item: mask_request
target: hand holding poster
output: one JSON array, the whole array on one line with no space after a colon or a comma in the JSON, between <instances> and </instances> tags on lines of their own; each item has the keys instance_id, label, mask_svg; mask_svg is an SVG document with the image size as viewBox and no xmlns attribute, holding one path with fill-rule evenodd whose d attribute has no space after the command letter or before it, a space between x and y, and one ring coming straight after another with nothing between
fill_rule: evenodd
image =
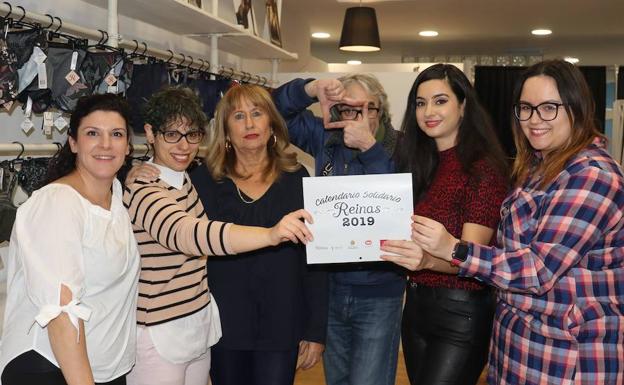
<instances>
[{"instance_id":1,"label":"hand holding poster","mask_svg":"<svg viewBox=\"0 0 624 385\"><path fill-rule=\"evenodd\" d=\"M306 246L308 263L340 263L349 262L380 261L380 244L382 240L397 239L410 239L411 231L411 216L413 211L412 184L411 174L378 174L372 175L317 177L303 178L304 208L313 215L314 223L308 225L315 239Z\"/></svg>"}]
</instances>

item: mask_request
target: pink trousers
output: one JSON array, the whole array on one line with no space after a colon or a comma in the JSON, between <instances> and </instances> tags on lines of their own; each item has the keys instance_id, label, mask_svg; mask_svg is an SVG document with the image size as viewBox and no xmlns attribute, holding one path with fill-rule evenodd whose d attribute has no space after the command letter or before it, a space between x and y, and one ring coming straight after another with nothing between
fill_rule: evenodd
<instances>
[{"instance_id":1,"label":"pink trousers","mask_svg":"<svg viewBox=\"0 0 624 385\"><path fill-rule=\"evenodd\" d=\"M189 362L178 364L171 363L163 358L158 352L152 341L150 334L145 328L141 332L137 342L137 354L136 363L133 369L126 377L127 385L206 385L210 384L209 377L210 365L211 361L210 350L198 358Z\"/></svg>"}]
</instances>

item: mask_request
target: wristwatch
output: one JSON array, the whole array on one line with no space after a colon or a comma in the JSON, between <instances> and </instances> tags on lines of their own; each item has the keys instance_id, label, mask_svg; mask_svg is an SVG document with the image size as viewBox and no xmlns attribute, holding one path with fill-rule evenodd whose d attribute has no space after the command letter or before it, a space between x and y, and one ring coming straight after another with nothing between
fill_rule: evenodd
<instances>
[{"instance_id":1,"label":"wristwatch","mask_svg":"<svg viewBox=\"0 0 624 385\"><path fill-rule=\"evenodd\" d=\"M452 259L450 263L454 266L458 266L462 263L465 262L470 251L470 244L460 239L455 245L453 251L451 255Z\"/></svg>"}]
</instances>

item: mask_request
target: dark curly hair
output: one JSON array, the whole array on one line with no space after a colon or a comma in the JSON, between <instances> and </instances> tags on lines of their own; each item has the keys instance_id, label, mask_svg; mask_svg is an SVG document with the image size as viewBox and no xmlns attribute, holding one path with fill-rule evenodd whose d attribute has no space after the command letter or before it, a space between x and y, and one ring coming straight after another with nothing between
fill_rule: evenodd
<instances>
[{"instance_id":1,"label":"dark curly hair","mask_svg":"<svg viewBox=\"0 0 624 385\"><path fill-rule=\"evenodd\" d=\"M48 184L71 173L76 167L76 155L71 150L69 142L69 137L77 140L78 129L83 119L88 115L96 111L109 111L116 112L123 118L128 126L131 117L129 104L121 97L113 94L98 94L83 97L79 99L75 108L71 115L68 132L68 139L57 154L53 156L49 163L47 173L44 184ZM130 133L130 129L128 129L128 136Z\"/></svg>"},{"instance_id":2,"label":"dark curly hair","mask_svg":"<svg viewBox=\"0 0 624 385\"><path fill-rule=\"evenodd\" d=\"M190 88L170 87L165 87L160 90L150 97L144 111L144 117L145 123L151 124L153 131L161 131L172 123L182 119L188 120L189 126L204 131L208 121L206 116L203 111L199 99Z\"/></svg>"}]
</instances>

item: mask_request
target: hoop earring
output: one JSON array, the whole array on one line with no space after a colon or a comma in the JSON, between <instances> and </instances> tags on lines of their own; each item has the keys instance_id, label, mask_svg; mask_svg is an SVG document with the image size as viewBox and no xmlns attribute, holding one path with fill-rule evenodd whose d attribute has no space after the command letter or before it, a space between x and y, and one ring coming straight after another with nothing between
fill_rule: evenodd
<instances>
[{"instance_id":1,"label":"hoop earring","mask_svg":"<svg viewBox=\"0 0 624 385\"><path fill-rule=\"evenodd\" d=\"M231 151L232 147L232 145L229 139L226 139L225 142L225 148L226 152L227 152Z\"/></svg>"},{"instance_id":2,"label":"hoop earring","mask_svg":"<svg viewBox=\"0 0 624 385\"><path fill-rule=\"evenodd\" d=\"M273 148L275 148L277 144L277 138L275 134L272 135L273 140L273 144L270 146Z\"/></svg>"}]
</instances>

